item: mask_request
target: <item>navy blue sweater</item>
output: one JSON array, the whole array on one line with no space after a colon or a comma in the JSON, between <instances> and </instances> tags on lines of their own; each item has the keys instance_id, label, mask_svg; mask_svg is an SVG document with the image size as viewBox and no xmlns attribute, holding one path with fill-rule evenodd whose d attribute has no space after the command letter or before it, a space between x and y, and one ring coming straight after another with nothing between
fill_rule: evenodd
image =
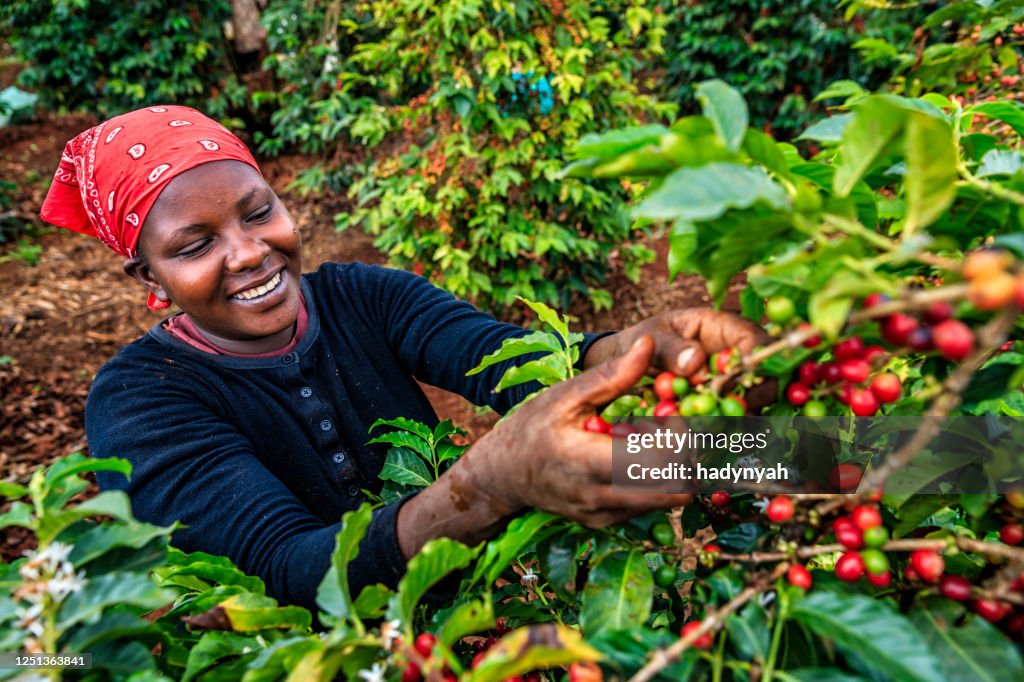
<instances>
[{"instance_id":1,"label":"navy blue sweater","mask_svg":"<svg viewBox=\"0 0 1024 682\"><path fill-rule=\"evenodd\" d=\"M317 586L327 571L341 514L365 501L360 488L377 491L387 446L366 444L370 425L379 418L405 417L434 425L438 419L415 379L458 393L472 402L504 412L538 386L530 384L492 393L507 363L467 378L465 373L507 338L527 333L519 327L503 324L408 272L358 264L328 264L303 277L302 289L309 312L309 327L293 353L273 358L255 359L207 354L172 337L158 324L145 336L124 347L97 375L88 398L86 412L87 435L93 457L124 457L134 465L130 482L115 474L98 474L101 488L127 490L138 518L165 526L179 520L188 526L173 535L174 545L185 551L201 551L228 556L243 570L264 579L269 593L282 601L313 608ZM378 509L349 574L355 595L364 585L380 582L394 588L406 568L395 536L398 502ZM580 351L582 356L598 335L588 335Z\"/></svg>"}]
</instances>

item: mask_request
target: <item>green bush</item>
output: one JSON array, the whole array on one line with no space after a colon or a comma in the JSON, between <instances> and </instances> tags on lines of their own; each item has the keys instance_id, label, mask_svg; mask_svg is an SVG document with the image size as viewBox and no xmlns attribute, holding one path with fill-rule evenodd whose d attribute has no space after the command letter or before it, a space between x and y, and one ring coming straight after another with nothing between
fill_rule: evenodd
<instances>
[{"instance_id":1,"label":"green bush","mask_svg":"<svg viewBox=\"0 0 1024 682\"><path fill-rule=\"evenodd\" d=\"M280 104L274 137L263 139L263 150L274 151L287 142L332 158L321 171L306 179L308 186L347 184L349 172L340 153L348 143L371 145L374 160L350 190L360 203L357 212L339 218L338 227L361 225L378 236L377 244L396 263L426 274L456 294L485 305L508 306L518 295L567 305L573 293L589 296L596 307L610 305L610 296L598 287L614 263L633 276L652 254L630 238L630 221L622 207L628 192L617 182L560 181L562 150L589 131L661 117L673 108L638 92L632 74L659 50L664 18L647 2L610 2L597 6L581 0L532 2L438 2L426 10L416 1L361 3L331 17L284 10L266 15L273 49L280 51L272 66L279 75L307 73L291 93L273 96Z\"/></svg>"},{"instance_id":2,"label":"green bush","mask_svg":"<svg viewBox=\"0 0 1024 682\"><path fill-rule=\"evenodd\" d=\"M169 102L197 106L213 116L223 117L235 113L246 104L247 94L235 77L230 59L231 49L221 31L222 22L230 17L230 3L224 1L165 3L152 0L103 2L84 0L29 0L0 6L0 17L6 24L15 50L29 64L20 76L22 84L40 93L43 105L51 108L84 109L108 116L149 104Z\"/></svg>"},{"instance_id":3,"label":"green bush","mask_svg":"<svg viewBox=\"0 0 1024 682\"><path fill-rule=\"evenodd\" d=\"M715 2L664 2L671 20L667 28L665 67L666 98L679 104L688 114L698 111L693 85L709 78L721 78L736 87L749 102L751 122L755 127L767 129L784 138L800 132L821 110L810 99L835 80L852 79L872 89L885 81L889 74L885 68L865 67L853 45L860 40L879 38L902 49L910 43L913 31L924 13L920 10L868 12L847 22L839 3L816 0L723 0Z\"/></svg>"}]
</instances>

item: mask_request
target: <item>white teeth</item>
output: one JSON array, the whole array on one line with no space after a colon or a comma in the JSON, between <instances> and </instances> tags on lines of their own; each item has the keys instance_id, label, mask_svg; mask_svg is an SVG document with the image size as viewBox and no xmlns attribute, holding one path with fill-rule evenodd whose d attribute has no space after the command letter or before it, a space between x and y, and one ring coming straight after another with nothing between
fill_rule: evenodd
<instances>
[{"instance_id":1,"label":"white teeth","mask_svg":"<svg viewBox=\"0 0 1024 682\"><path fill-rule=\"evenodd\" d=\"M281 283L282 279L281 273L279 271L272 279L265 284L249 290L244 291L232 296L232 298L243 300L247 300L261 296L273 290Z\"/></svg>"}]
</instances>

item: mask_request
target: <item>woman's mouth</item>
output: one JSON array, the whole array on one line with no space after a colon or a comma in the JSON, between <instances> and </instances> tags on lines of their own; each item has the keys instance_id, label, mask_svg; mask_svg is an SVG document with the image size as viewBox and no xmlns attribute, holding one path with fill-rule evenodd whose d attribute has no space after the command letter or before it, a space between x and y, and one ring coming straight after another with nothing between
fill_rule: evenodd
<instances>
[{"instance_id":1,"label":"woman's mouth","mask_svg":"<svg viewBox=\"0 0 1024 682\"><path fill-rule=\"evenodd\" d=\"M250 289L235 294L229 297L236 300L249 301L264 296L272 292L280 286L283 279L281 270L266 283Z\"/></svg>"}]
</instances>

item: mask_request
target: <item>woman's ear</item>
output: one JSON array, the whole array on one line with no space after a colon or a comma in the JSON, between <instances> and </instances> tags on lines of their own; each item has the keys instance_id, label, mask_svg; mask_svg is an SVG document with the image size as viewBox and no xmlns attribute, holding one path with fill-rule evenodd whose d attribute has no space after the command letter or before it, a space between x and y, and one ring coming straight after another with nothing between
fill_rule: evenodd
<instances>
[{"instance_id":1,"label":"woman's ear","mask_svg":"<svg viewBox=\"0 0 1024 682\"><path fill-rule=\"evenodd\" d=\"M165 303L170 303L170 298L160 282L154 277L151 270L143 258L137 255L126 259L123 264L123 268L125 273L143 285L158 300Z\"/></svg>"}]
</instances>

